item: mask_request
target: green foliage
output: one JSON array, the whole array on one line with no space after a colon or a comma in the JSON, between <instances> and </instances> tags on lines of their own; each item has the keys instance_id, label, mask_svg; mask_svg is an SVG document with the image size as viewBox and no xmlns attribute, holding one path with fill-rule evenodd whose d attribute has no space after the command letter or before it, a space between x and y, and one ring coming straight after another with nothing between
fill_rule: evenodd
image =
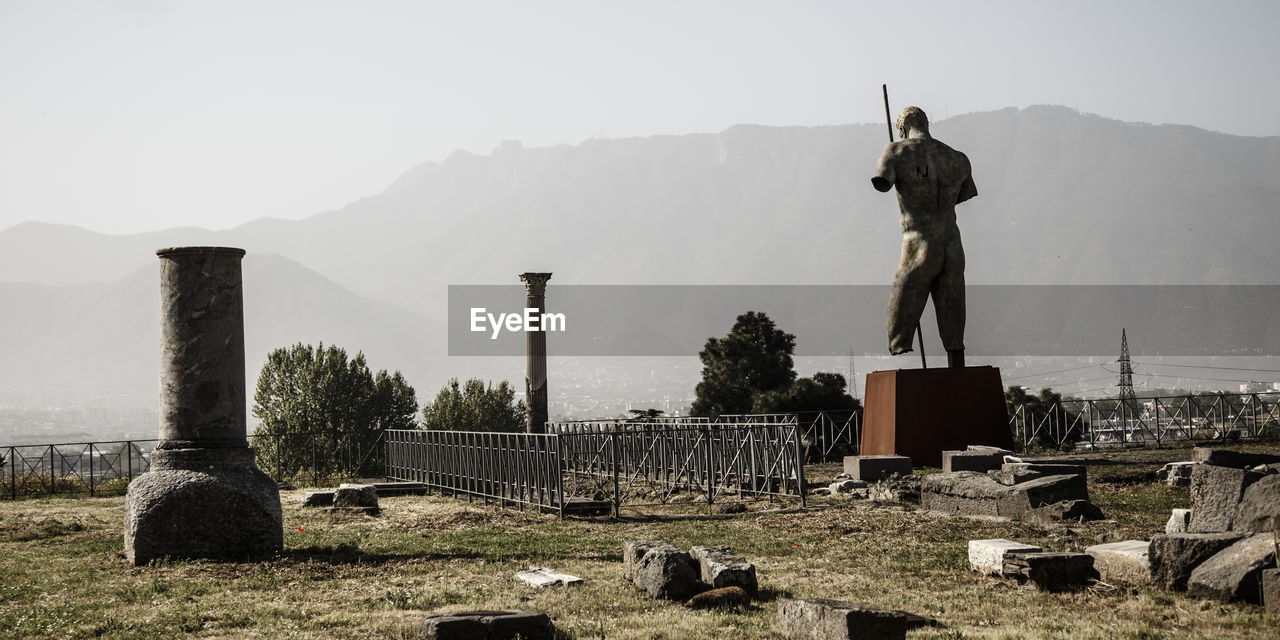
<instances>
[{"instance_id":1,"label":"green foliage","mask_svg":"<svg viewBox=\"0 0 1280 640\"><path fill-rule=\"evenodd\" d=\"M846 411L862 411L861 403L846 392L846 380L841 374L818 372L811 378L799 378L785 388L757 393L753 399L752 411L756 413L784 413L817 410Z\"/></svg>"},{"instance_id":2,"label":"green foliage","mask_svg":"<svg viewBox=\"0 0 1280 640\"><path fill-rule=\"evenodd\" d=\"M699 356L703 364L702 381L696 386L696 397L691 410L691 415L715 417L724 414L749 413L752 409L754 396L758 393L785 388L795 379L792 356L795 344L795 336L777 328L767 314L750 311L737 317L729 334L722 338L709 338Z\"/></svg>"},{"instance_id":3,"label":"green foliage","mask_svg":"<svg viewBox=\"0 0 1280 640\"><path fill-rule=\"evenodd\" d=\"M461 386L456 378L449 380L433 401L422 407L423 421L420 428L434 430L517 432L525 430L526 405L523 401L515 402L515 392L507 380L503 380L496 386L478 379L469 379Z\"/></svg>"},{"instance_id":4,"label":"green foliage","mask_svg":"<svg viewBox=\"0 0 1280 640\"><path fill-rule=\"evenodd\" d=\"M703 377L696 389L696 397L691 410L691 415L715 417L726 414L793 412L823 410L858 410L860 404L846 393L844 377L833 373L818 373L812 378L796 379L793 362L795 336L779 329L765 313L750 311L738 317L729 334L722 338L710 338L699 355L703 365Z\"/></svg>"},{"instance_id":5,"label":"green foliage","mask_svg":"<svg viewBox=\"0 0 1280 640\"><path fill-rule=\"evenodd\" d=\"M413 429L417 406L415 392L398 371L390 375L384 370L371 373L362 352L350 359L342 348L321 344L317 347L300 344L271 351L260 374L254 397L253 413L261 422L254 434L253 441L260 467L278 478L292 476L305 467L324 477L340 471L365 474L377 472L382 466L383 452L377 441L385 429Z\"/></svg>"}]
</instances>

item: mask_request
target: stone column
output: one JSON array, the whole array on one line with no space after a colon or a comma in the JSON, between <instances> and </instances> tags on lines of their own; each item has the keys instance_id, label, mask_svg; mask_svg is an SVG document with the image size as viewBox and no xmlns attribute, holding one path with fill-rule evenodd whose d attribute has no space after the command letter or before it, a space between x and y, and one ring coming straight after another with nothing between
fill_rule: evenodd
<instances>
[{"instance_id":1,"label":"stone column","mask_svg":"<svg viewBox=\"0 0 1280 640\"><path fill-rule=\"evenodd\" d=\"M527 331L526 336L526 431L530 433L543 433L548 416L547 373L546 364L546 331ZM534 273L530 272L519 275L526 288L526 309L535 309L539 315L545 311L544 306L546 284L551 277L552 273Z\"/></svg>"},{"instance_id":2,"label":"stone column","mask_svg":"<svg viewBox=\"0 0 1280 640\"><path fill-rule=\"evenodd\" d=\"M283 548L283 531L279 493L275 482L256 468L246 437L243 302L240 263L244 250L219 247L179 247L156 251L161 260L160 442L152 453L150 470L132 481L126 495L125 546L129 560L140 565L160 557L234 559L263 556Z\"/></svg>"}]
</instances>

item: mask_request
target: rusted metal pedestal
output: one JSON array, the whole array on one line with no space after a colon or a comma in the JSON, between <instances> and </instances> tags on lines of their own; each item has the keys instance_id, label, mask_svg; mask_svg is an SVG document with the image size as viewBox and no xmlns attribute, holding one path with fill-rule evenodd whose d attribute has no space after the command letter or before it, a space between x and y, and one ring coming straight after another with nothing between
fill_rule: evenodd
<instances>
[{"instance_id":1,"label":"rusted metal pedestal","mask_svg":"<svg viewBox=\"0 0 1280 640\"><path fill-rule=\"evenodd\" d=\"M941 451L962 449L973 444L997 446L1011 449L1013 445L999 369L994 366L956 368L910 369L871 372L866 379L865 408L860 455L880 455L893 454L911 457L914 466L941 466Z\"/></svg>"}]
</instances>

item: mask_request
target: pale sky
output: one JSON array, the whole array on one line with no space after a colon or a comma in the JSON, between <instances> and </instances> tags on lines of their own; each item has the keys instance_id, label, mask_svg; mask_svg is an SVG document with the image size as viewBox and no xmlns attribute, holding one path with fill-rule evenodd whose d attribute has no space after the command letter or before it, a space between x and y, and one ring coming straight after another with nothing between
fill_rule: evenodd
<instances>
[{"instance_id":1,"label":"pale sky","mask_svg":"<svg viewBox=\"0 0 1280 640\"><path fill-rule=\"evenodd\" d=\"M933 119L1012 106L1058 104L1122 120L1185 124L1245 136L1280 136L1279 1L1011 2L622 1L274 2L132 0L104 1L0 0L0 230L27 220L76 225L113 234L189 225L222 230L265 215L296 220L378 192L415 164L443 160L457 148L485 155L504 140L520 140L526 147L579 143L588 138L715 132L740 123L810 126L884 121L879 84L888 82L895 109L910 103L924 107Z\"/></svg>"}]
</instances>

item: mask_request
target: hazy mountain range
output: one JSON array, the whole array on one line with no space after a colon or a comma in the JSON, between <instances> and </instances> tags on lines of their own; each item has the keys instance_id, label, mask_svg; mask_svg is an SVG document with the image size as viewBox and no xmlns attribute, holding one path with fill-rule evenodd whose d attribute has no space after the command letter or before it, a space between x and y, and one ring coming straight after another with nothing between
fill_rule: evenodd
<instances>
[{"instance_id":1,"label":"hazy mountain range","mask_svg":"<svg viewBox=\"0 0 1280 640\"><path fill-rule=\"evenodd\" d=\"M42 223L25 223L0 232L0 383L9 401L32 394L66 398L108 397L154 403L158 352L158 248L191 243L245 247L246 324L250 387L268 349L297 342L326 342L365 352L372 367L403 370L426 400L457 367L447 359L441 329L449 284L513 284L521 271L553 271L555 284L886 284L892 279L900 243L896 200L871 188L868 178L887 136L883 123L825 127L736 126L717 134L590 140L578 145L531 149L507 142L485 157L462 152L412 168L381 193L296 222L264 218L223 232L186 228L119 236ZM1279 284L1280 139L1231 136L1190 127L1119 122L1056 106L962 115L934 124L934 136L969 154L980 196L958 208L970 284Z\"/></svg>"}]
</instances>

